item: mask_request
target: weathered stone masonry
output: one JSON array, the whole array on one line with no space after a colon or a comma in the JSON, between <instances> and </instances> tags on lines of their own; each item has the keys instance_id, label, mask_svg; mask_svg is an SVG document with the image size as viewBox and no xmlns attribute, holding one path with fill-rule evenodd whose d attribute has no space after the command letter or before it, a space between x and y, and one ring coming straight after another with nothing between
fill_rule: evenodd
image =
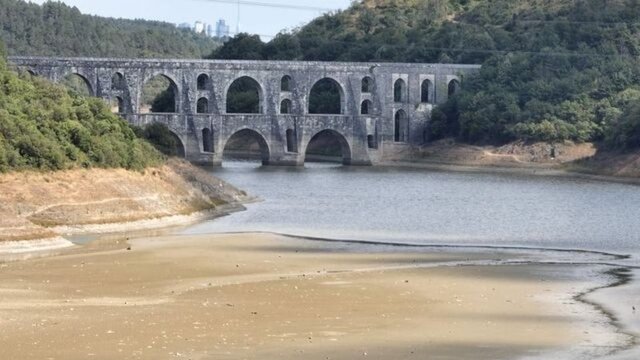
<instances>
[{"instance_id":1,"label":"weathered stone masonry","mask_svg":"<svg viewBox=\"0 0 640 360\"><path fill-rule=\"evenodd\" d=\"M220 165L227 140L237 132L246 129L253 131L259 135L265 164L278 165L303 165L308 142L321 131L331 131L342 143L345 164L358 165L372 165L382 160L386 152L393 152L409 146L423 144L432 106L446 101L450 93L458 88L465 75L478 71L481 66L471 65L426 64L245 61L67 58L13 57L9 60L21 68L54 81L59 81L69 74L77 74L85 80L93 95L111 101L119 101L121 115L131 123L140 126L156 122L166 124L182 142L187 159L197 163ZM176 91L176 112L168 114L141 114L142 85L156 75L163 75L171 81ZM226 100L228 89L235 80L245 76L255 79L260 87L260 114L226 114ZM341 88L342 111L340 115L325 115L309 114L308 101L312 86L324 78L334 79ZM291 103L290 113L282 115L280 107L287 98ZM282 91L281 82L284 76L290 77L290 91ZM198 99L207 104L207 113L197 113ZM368 114L361 114L362 104L367 100ZM205 86L198 87L198 79L202 74ZM112 81L119 78L122 85L112 87Z\"/></svg>"}]
</instances>

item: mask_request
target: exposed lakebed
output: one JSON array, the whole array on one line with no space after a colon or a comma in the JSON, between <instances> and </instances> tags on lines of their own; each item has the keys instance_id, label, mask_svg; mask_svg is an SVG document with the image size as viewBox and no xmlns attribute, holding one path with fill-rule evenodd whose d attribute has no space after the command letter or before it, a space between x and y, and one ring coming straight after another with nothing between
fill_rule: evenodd
<instances>
[{"instance_id":1,"label":"exposed lakebed","mask_svg":"<svg viewBox=\"0 0 640 360\"><path fill-rule=\"evenodd\" d=\"M640 222L638 218L640 207L640 186L571 178L482 173L446 172L399 168L351 168L328 164L310 164L303 168L269 168L246 162L228 162L224 168L212 170L215 175L245 190L264 201L247 205L247 211L195 225L182 230L182 234L199 234L237 232L269 232L321 239L345 240L381 243L411 244L416 246L461 248L476 247L479 252L491 248L529 248L528 257L524 261L529 263L604 264L611 270L626 267L637 268L640 264ZM592 301L614 324L621 325L620 332L635 331L640 325L638 314L630 310L632 305L638 306L633 289L637 288L637 280L623 281L612 280L609 285L579 300ZM637 350L617 354L623 359L637 357Z\"/></svg>"}]
</instances>

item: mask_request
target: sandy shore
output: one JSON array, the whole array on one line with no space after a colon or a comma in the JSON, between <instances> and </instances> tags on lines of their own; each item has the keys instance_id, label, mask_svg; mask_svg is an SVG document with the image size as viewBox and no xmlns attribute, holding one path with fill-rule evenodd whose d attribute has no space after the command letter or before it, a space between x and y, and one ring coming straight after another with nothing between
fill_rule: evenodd
<instances>
[{"instance_id":1,"label":"sandy shore","mask_svg":"<svg viewBox=\"0 0 640 360\"><path fill-rule=\"evenodd\" d=\"M242 234L193 237L164 237L126 241L119 239L101 240L65 251L52 257L0 264L0 348L5 359L252 359L513 359L529 357L575 359L610 352L610 345L622 343L601 313L571 297L593 285L594 268L562 265L479 266L475 261L494 260L515 254L402 250L384 251L360 245L332 244L260 234ZM477 265L451 266L458 262Z\"/></svg>"}]
</instances>

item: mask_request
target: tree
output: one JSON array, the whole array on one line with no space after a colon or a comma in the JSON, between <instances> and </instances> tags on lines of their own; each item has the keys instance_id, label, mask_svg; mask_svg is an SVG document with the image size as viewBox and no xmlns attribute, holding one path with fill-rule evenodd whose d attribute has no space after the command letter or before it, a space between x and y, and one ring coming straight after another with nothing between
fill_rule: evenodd
<instances>
[{"instance_id":1,"label":"tree","mask_svg":"<svg viewBox=\"0 0 640 360\"><path fill-rule=\"evenodd\" d=\"M640 101L637 101L629 106L622 116L619 117L611 126L607 134L607 141L610 146L620 149L636 149L640 148Z\"/></svg>"},{"instance_id":2,"label":"tree","mask_svg":"<svg viewBox=\"0 0 640 360\"><path fill-rule=\"evenodd\" d=\"M4 58L0 57L0 128L0 172L30 169L57 170L78 167L112 167L138 169L159 164L163 161L163 157L146 142L138 138L130 126L123 120L112 113L101 99L83 97L75 92L67 91L61 86L51 84L41 78L7 69Z\"/></svg>"},{"instance_id":3,"label":"tree","mask_svg":"<svg viewBox=\"0 0 640 360\"><path fill-rule=\"evenodd\" d=\"M263 52L264 59L269 60L287 60L300 59L302 56L302 49L298 38L291 34L279 33L274 39L265 45Z\"/></svg>"},{"instance_id":4,"label":"tree","mask_svg":"<svg viewBox=\"0 0 640 360\"><path fill-rule=\"evenodd\" d=\"M75 7L70 7L60 2L49 1L41 5L19 0L0 0L0 18L2 22L0 29L0 36L6 43L9 53L13 55L69 56L124 57L201 58L220 45L218 40L187 30L178 29L172 24L154 21L115 19L84 15Z\"/></svg>"},{"instance_id":5,"label":"tree","mask_svg":"<svg viewBox=\"0 0 640 360\"><path fill-rule=\"evenodd\" d=\"M263 43L258 35L250 35L246 33L241 33L227 41L224 45L214 51L208 58L216 59L237 60L264 60L264 52L265 44Z\"/></svg>"}]
</instances>

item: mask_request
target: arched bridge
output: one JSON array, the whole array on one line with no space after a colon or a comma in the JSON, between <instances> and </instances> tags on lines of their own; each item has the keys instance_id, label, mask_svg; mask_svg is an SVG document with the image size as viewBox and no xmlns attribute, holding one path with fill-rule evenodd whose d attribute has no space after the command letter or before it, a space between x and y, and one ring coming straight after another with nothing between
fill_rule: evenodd
<instances>
[{"instance_id":1,"label":"arched bridge","mask_svg":"<svg viewBox=\"0 0 640 360\"><path fill-rule=\"evenodd\" d=\"M164 123L181 140L187 159L200 164L222 164L222 154L229 139L239 132L250 132L259 139L264 163L275 165L300 165L304 163L307 146L313 137L322 132L332 133L342 145L344 164L369 165L383 160L385 156L425 142L425 134L433 105L444 102L458 89L464 76L479 70L480 66L472 65L263 61L233 61L18 57L9 60L20 68L57 82L71 74L76 74L83 79L93 95L118 104L118 112L133 125L143 126L153 123ZM145 113L142 96L144 83L159 75L170 81L174 96L172 113ZM230 103L230 92L239 79L255 86L257 94L256 104L249 113L238 113ZM314 106L314 91L323 82L334 90L335 108L328 110Z\"/></svg>"}]
</instances>

